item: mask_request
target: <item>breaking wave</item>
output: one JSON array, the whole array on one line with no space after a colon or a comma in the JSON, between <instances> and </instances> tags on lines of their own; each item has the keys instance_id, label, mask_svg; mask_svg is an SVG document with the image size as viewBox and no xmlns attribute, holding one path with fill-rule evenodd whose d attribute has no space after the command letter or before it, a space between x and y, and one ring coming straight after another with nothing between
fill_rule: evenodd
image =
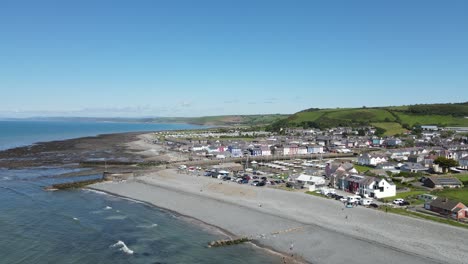
<instances>
[{"instance_id":1,"label":"breaking wave","mask_svg":"<svg viewBox=\"0 0 468 264\"><path fill-rule=\"evenodd\" d=\"M112 248L119 248L119 251L121 251L127 254L131 255L135 252L133 250L129 249L125 243L123 241L119 240L118 242L110 246Z\"/></svg>"}]
</instances>

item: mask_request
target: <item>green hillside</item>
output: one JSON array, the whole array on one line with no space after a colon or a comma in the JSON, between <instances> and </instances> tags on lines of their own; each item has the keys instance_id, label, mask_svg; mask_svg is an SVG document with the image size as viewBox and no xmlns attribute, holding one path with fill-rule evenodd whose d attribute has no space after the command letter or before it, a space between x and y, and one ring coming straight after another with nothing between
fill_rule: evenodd
<instances>
[{"instance_id":1,"label":"green hillside","mask_svg":"<svg viewBox=\"0 0 468 264\"><path fill-rule=\"evenodd\" d=\"M436 104L418 105L364 108L322 109L311 108L297 113L285 119L280 120L272 124L269 129L277 132L280 128L289 127L322 128L320 129L340 126L347 126L354 127L366 125L374 125L385 130L385 135L390 135L402 133L408 128L420 125L457 126L468 126L468 101L467 103L445 104Z\"/></svg>"},{"instance_id":2,"label":"green hillside","mask_svg":"<svg viewBox=\"0 0 468 264\"><path fill-rule=\"evenodd\" d=\"M269 115L236 115L216 116L194 117L165 117L149 119L144 121L156 123L187 123L200 125L219 126L229 125L250 126L258 126L267 125L288 117L288 115L274 114Z\"/></svg>"}]
</instances>

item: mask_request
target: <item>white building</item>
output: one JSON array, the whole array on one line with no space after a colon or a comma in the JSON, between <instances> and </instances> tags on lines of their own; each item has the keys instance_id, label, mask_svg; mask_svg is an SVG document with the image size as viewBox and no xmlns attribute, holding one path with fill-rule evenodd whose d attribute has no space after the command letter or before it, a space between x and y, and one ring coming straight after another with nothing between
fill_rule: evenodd
<instances>
[{"instance_id":1,"label":"white building","mask_svg":"<svg viewBox=\"0 0 468 264\"><path fill-rule=\"evenodd\" d=\"M323 185L325 184L325 180L323 177L319 176L313 176L304 174L300 174L295 180L299 182L303 183L307 185Z\"/></svg>"},{"instance_id":2,"label":"white building","mask_svg":"<svg viewBox=\"0 0 468 264\"><path fill-rule=\"evenodd\" d=\"M365 154L361 154L358 158L358 162L360 165L375 166L381 163L387 162L387 158L382 156L374 156L367 153Z\"/></svg>"}]
</instances>

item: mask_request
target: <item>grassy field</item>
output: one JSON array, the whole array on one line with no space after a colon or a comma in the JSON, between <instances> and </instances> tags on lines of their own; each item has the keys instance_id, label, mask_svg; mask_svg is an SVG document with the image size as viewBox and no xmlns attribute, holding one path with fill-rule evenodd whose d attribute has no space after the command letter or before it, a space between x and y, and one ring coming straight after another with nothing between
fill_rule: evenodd
<instances>
[{"instance_id":1,"label":"grassy field","mask_svg":"<svg viewBox=\"0 0 468 264\"><path fill-rule=\"evenodd\" d=\"M416 212L400 208L393 208L389 206L383 206L385 207L380 207L380 210L390 213L393 213L407 216L429 220L450 225L464 228L468 228L468 225L453 220L435 216L430 215Z\"/></svg>"},{"instance_id":2,"label":"grassy field","mask_svg":"<svg viewBox=\"0 0 468 264\"><path fill-rule=\"evenodd\" d=\"M353 163L353 167L360 173L363 173L369 170L374 169L374 168L362 165L354 164Z\"/></svg>"},{"instance_id":3,"label":"grassy field","mask_svg":"<svg viewBox=\"0 0 468 264\"><path fill-rule=\"evenodd\" d=\"M386 120L391 121L395 121L395 117L388 111L383 109L368 109L361 108L357 109L344 110L331 112L326 116L332 119L351 120L361 121L378 122L382 122Z\"/></svg>"},{"instance_id":4,"label":"grassy field","mask_svg":"<svg viewBox=\"0 0 468 264\"><path fill-rule=\"evenodd\" d=\"M401 134L407 131L398 123L394 122L380 122L378 123L374 123L370 124L376 127L379 127L386 130L386 131L384 134L384 136L391 136L397 134Z\"/></svg>"},{"instance_id":5,"label":"grassy field","mask_svg":"<svg viewBox=\"0 0 468 264\"><path fill-rule=\"evenodd\" d=\"M468 186L468 175L462 175L460 176L455 176L466 186Z\"/></svg>"},{"instance_id":6,"label":"grassy field","mask_svg":"<svg viewBox=\"0 0 468 264\"><path fill-rule=\"evenodd\" d=\"M413 127L416 123L430 125L439 125L439 124L447 126L468 126L468 120L467 118L447 116L448 115L419 115L403 113L399 112L394 113L400 118L402 123L406 123Z\"/></svg>"},{"instance_id":7,"label":"grassy field","mask_svg":"<svg viewBox=\"0 0 468 264\"><path fill-rule=\"evenodd\" d=\"M295 123L296 122L299 123L305 121L315 121L322 116L328 113L330 111L326 111L320 110L321 111L305 112L301 112L296 114L293 119Z\"/></svg>"},{"instance_id":8,"label":"grassy field","mask_svg":"<svg viewBox=\"0 0 468 264\"><path fill-rule=\"evenodd\" d=\"M438 191L433 191L432 194L439 196L446 197L450 199L457 200L461 202L466 205L468 205L468 187L465 187L461 189L446 189Z\"/></svg>"},{"instance_id":9,"label":"grassy field","mask_svg":"<svg viewBox=\"0 0 468 264\"><path fill-rule=\"evenodd\" d=\"M420 204L424 203L424 201L417 198L418 195L428 193L428 191L416 190L411 190L411 191L399 193L397 193L397 195L393 197L389 197L384 199L385 201L390 202L398 198L401 198L406 200L412 204Z\"/></svg>"}]
</instances>

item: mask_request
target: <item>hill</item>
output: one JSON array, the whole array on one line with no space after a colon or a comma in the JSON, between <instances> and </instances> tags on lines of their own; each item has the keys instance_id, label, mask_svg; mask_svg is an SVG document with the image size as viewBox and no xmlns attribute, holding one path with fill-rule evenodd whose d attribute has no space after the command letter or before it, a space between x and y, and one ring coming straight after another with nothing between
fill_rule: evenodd
<instances>
[{"instance_id":1,"label":"hill","mask_svg":"<svg viewBox=\"0 0 468 264\"><path fill-rule=\"evenodd\" d=\"M262 126L270 124L288 117L290 115L274 114L268 115L235 115L215 116L193 117L169 117L149 118L144 120L145 122L160 123L186 123L199 125L214 126L228 126L232 125L247 126Z\"/></svg>"},{"instance_id":2,"label":"hill","mask_svg":"<svg viewBox=\"0 0 468 264\"><path fill-rule=\"evenodd\" d=\"M363 108L351 108L321 109L313 108L301 111L286 118L278 121L269 126L270 130L277 131L281 128L288 127L321 128L321 129L341 126L354 127L370 125L384 129L386 135L392 135L400 133L415 126L422 125L455 126L468 126L468 102L463 103L445 104L432 104L401 106Z\"/></svg>"}]
</instances>

